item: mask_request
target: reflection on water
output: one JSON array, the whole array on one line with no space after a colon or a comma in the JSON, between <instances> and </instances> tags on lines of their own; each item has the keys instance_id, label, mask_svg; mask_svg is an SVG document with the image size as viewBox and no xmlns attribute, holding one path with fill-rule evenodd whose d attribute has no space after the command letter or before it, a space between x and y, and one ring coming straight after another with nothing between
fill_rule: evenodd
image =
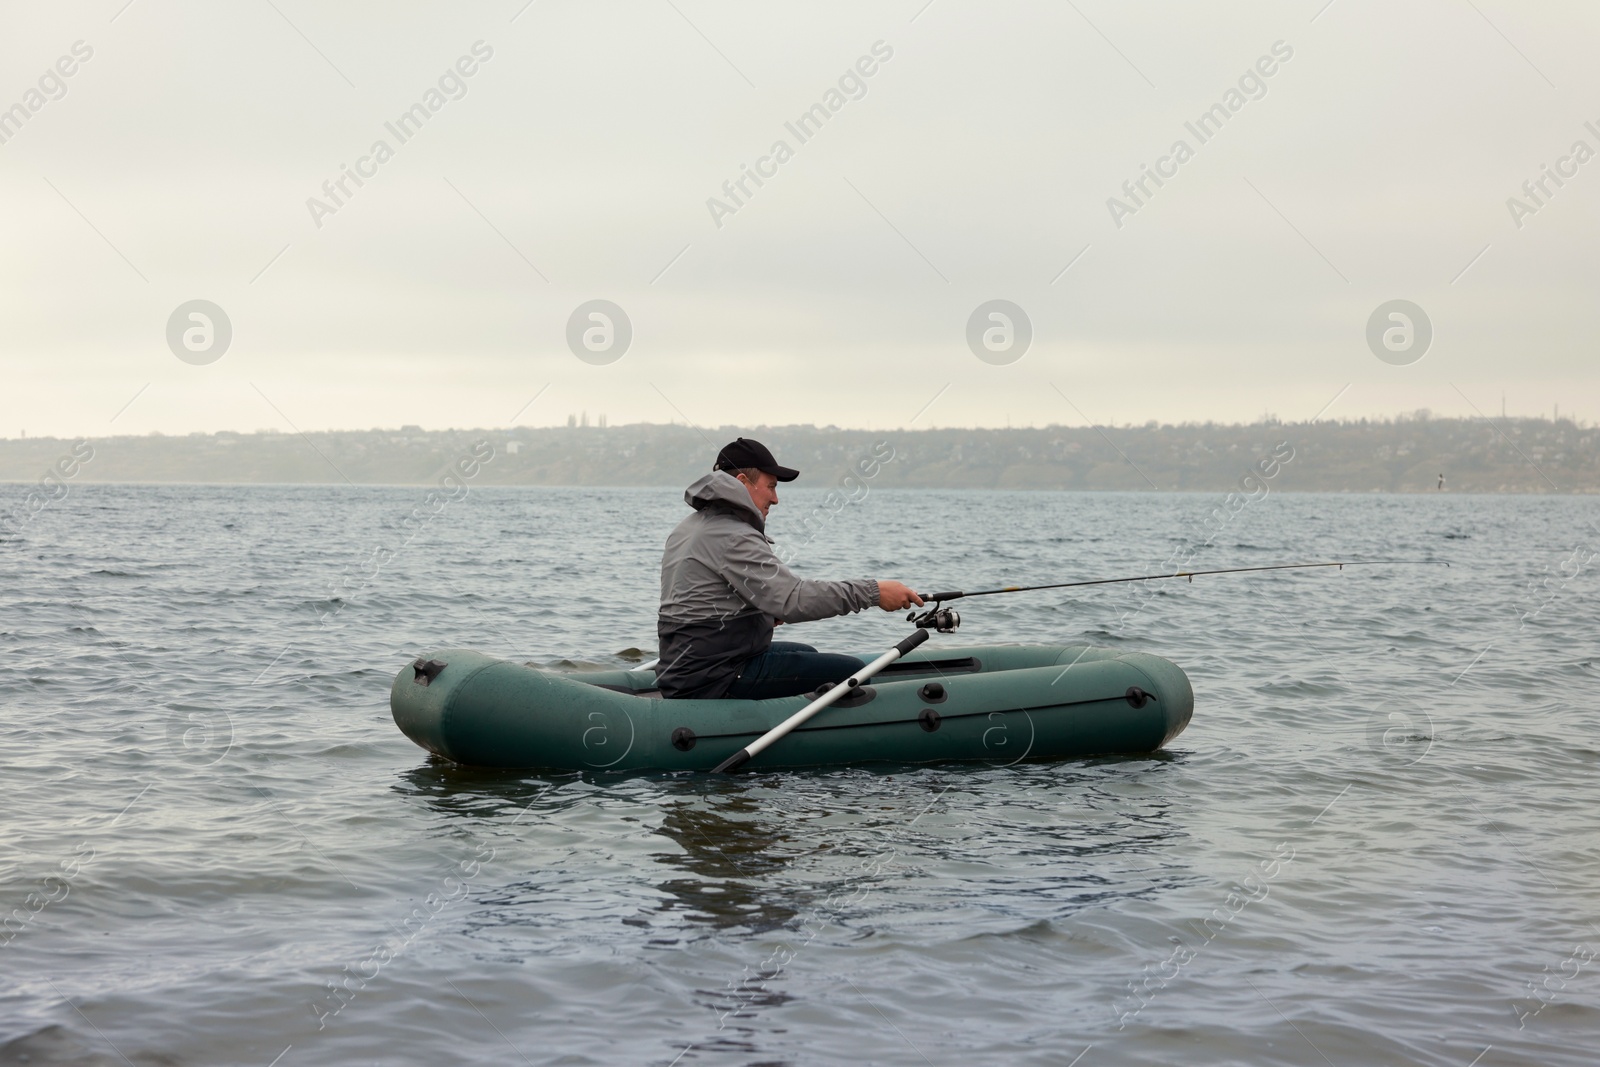
<instances>
[{"instance_id":1,"label":"reflection on water","mask_svg":"<svg viewBox=\"0 0 1600 1067\"><path fill-rule=\"evenodd\" d=\"M682 852L660 854L661 865L683 873L660 881L660 888L671 897L660 906L663 913L682 909L690 920L721 929L743 927L756 934L788 925L805 905L804 894L772 893L783 884L782 874L800 850L817 846L812 843L799 845L781 830L782 816L736 788L698 791L699 796L682 796L669 802L656 833L675 842Z\"/></svg>"},{"instance_id":2,"label":"reflection on water","mask_svg":"<svg viewBox=\"0 0 1600 1067\"><path fill-rule=\"evenodd\" d=\"M949 937L953 959L988 956L1036 971L1040 961L1018 961L1018 951L1064 951L1056 930L1073 916L1155 906L1202 882L1185 852L1197 799L1184 787L1190 755L1181 752L981 768L966 766L787 771L739 775L551 773L470 769L418 753L416 765L394 776L392 790L410 802L421 800L439 832L491 843L496 851L458 922L477 959L522 966L581 924L600 945L625 943L631 930L653 966L686 966L695 977L681 992L687 1010L686 1033L662 1060L686 1063L791 1063L805 1060L772 1045L774 1026L817 996L815 972L860 945ZM1149 960L1137 958L1108 980L1125 984L1166 953L1159 932ZM636 996L637 976L609 997Z\"/></svg>"},{"instance_id":3,"label":"reflection on water","mask_svg":"<svg viewBox=\"0 0 1600 1067\"><path fill-rule=\"evenodd\" d=\"M503 815L509 809L527 809L534 814L539 801L561 785L582 778L577 772L541 772L463 767L442 758L419 752L419 765L396 775L394 789L400 794L425 800L430 808L441 815L452 817L493 818Z\"/></svg>"}]
</instances>

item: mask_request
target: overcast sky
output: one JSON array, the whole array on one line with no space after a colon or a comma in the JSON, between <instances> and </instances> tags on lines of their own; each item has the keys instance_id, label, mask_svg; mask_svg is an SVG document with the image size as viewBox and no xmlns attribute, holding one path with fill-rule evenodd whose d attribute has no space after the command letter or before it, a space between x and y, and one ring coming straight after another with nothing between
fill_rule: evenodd
<instances>
[{"instance_id":1,"label":"overcast sky","mask_svg":"<svg viewBox=\"0 0 1600 1067\"><path fill-rule=\"evenodd\" d=\"M1224 4L914 0L769 4L676 0L317 4L304 0L9 3L0 40L0 271L4 271L0 436L162 431L547 425L580 411L624 421L900 427L1375 416L1428 408L1443 414L1547 413L1599 418L1597 204L1600 143L1596 5L1473 0L1281 0ZM568 347L569 319L593 299L622 308L633 336L618 359L619 324L585 319L593 349ZM1019 359L1022 324L981 317L994 349L969 346L969 318L996 298L1025 312L1033 338ZM1368 319L1392 299L1423 309L1434 336L1417 359L1426 324L1381 316L1390 362L1368 345ZM194 299L220 307L233 336L217 358L218 324L182 315L169 345L169 319Z\"/></svg>"}]
</instances>

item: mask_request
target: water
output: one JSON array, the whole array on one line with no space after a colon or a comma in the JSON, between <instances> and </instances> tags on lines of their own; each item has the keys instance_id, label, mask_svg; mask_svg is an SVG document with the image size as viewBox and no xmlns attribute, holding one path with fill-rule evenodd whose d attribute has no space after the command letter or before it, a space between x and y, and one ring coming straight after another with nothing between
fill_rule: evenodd
<instances>
[{"instance_id":1,"label":"water","mask_svg":"<svg viewBox=\"0 0 1600 1067\"><path fill-rule=\"evenodd\" d=\"M398 523L426 500L421 489L78 486L0 551L6 734L0 1063L271 1064L1163 1064L1590 1064L1599 1027L1596 740L1596 500L1549 497L1271 495L1245 506L1191 562L1213 567L1344 556L1448 557L1456 566L1235 577L968 602L960 641L1089 641L1156 652L1186 667L1197 691L1192 726L1157 756L992 768L958 766L697 777L482 773L433 762L392 726L386 687L403 662L428 646L463 645L522 660L620 665L624 649L652 650L658 547L683 506L671 490L475 490L410 533ZM899 577L925 589L1150 572L1186 543L1220 496L881 491L847 507L800 550L804 573ZM821 646L870 653L899 640L906 624L876 612L795 629ZM820 496L787 488L772 525L782 541Z\"/></svg>"}]
</instances>

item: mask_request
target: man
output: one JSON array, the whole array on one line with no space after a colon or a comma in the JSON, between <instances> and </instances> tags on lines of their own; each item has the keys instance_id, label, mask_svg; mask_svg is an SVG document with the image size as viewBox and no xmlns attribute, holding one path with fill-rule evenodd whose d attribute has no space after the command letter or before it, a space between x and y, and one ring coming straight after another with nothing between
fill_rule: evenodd
<instances>
[{"instance_id":1,"label":"man","mask_svg":"<svg viewBox=\"0 0 1600 1067\"><path fill-rule=\"evenodd\" d=\"M855 657L817 652L811 645L771 641L775 623L796 623L852 613L876 605L889 612L923 604L912 589L897 581L862 579L839 581L801 580L778 560L764 531L768 509L778 502L777 483L795 480L799 471L779 465L769 450L757 441L740 438L720 450L713 472L689 485L684 499L695 512L683 520L667 539L662 562L657 681L664 697L768 699L805 693L826 682L841 682L865 664Z\"/></svg>"}]
</instances>

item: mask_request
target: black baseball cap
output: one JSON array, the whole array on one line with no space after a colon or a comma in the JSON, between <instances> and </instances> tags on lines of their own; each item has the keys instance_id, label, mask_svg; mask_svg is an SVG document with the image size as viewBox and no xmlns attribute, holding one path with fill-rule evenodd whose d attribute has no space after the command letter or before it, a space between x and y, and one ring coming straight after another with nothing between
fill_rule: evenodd
<instances>
[{"instance_id":1,"label":"black baseball cap","mask_svg":"<svg viewBox=\"0 0 1600 1067\"><path fill-rule=\"evenodd\" d=\"M727 445L719 452L714 469L729 472L752 468L774 476L779 482L791 482L799 476L800 471L779 465L770 450L758 441L741 437Z\"/></svg>"}]
</instances>

